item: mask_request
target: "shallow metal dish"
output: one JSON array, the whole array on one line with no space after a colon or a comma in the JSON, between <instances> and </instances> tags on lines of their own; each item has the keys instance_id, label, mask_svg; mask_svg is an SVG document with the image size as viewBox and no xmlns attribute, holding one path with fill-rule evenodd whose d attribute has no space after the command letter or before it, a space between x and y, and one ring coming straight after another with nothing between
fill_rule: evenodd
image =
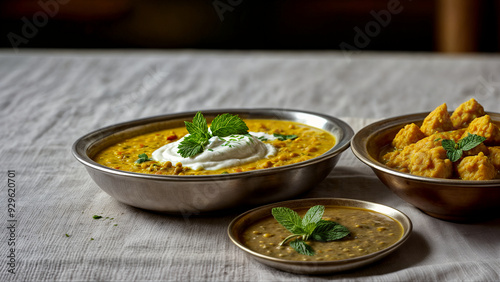
<instances>
[{"instance_id":1,"label":"shallow metal dish","mask_svg":"<svg viewBox=\"0 0 500 282\"><path fill-rule=\"evenodd\" d=\"M353 138L351 144L353 153L363 162L371 167L380 180L397 195L404 200L420 209L431 216L446 220L457 221L474 221L499 216L498 207L500 203L500 179L484 181L467 181L456 179L442 179L418 176L398 171L390 168L378 161L382 149L391 142L399 130L409 123L420 125L428 113L420 113L390 118L370 124L359 131ZM488 113L496 123L500 122L500 114L494 113Z\"/></svg>"},{"instance_id":2,"label":"shallow metal dish","mask_svg":"<svg viewBox=\"0 0 500 282\"><path fill-rule=\"evenodd\" d=\"M291 198L312 189L328 175L337 163L341 153L349 147L353 132L349 125L339 119L326 115L303 111L282 109L222 109L202 111L209 122L219 114L226 113L236 114L245 119L274 119L295 121L326 130L336 136L337 144L331 149L319 157L303 162L280 167L223 175L173 176L144 174L122 171L103 166L93 161L92 157L101 150L119 141L139 135L164 129L184 126L184 121L191 121L196 112L187 112L141 119L110 126L90 133L82 137L75 142L72 149L73 154L85 167L91 177L101 189L122 203L149 210L186 215L198 214L248 205L259 205Z\"/></svg>"},{"instance_id":3,"label":"shallow metal dish","mask_svg":"<svg viewBox=\"0 0 500 282\"><path fill-rule=\"evenodd\" d=\"M371 202L351 199L333 198L312 198L306 199L294 200L276 203L256 208L240 215L231 222L228 228L228 235L232 242L250 256L260 262L267 265L284 271L302 274L325 274L349 270L367 265L381 259L394 251L402 245L408 238L412 230L412 222L405 214L393 208L383 205ZM397 242L387 248L371 254L350 259L331 261L295 261L271 257L251 250L244 245L239 235L249 226L260 219L270 216L272 208L277 207L287 207L294 210L304 208L309 208L316 205L350 207L363 208L389 216L399 222L403 228L403 235Z\"/></svg>"}]
</instances>

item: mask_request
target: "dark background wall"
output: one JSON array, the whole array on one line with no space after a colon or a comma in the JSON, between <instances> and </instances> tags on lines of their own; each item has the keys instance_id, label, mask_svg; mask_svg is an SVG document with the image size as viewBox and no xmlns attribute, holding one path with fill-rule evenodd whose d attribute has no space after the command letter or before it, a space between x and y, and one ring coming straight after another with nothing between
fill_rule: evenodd
<instances>
[{"instance_id":1,"label":"dark background wall","mask_svg":"<svg viewBox=\"0 0 500 282\"><path fill-rule=\"evenodd\" d=\"M1 0L0 5L0 47L10 48L168 48L239 49L342 49L424 51L452 51L457 48L461 51L486 52L499 52L499 16L500 6L497 0L299 0L275 0L263 1L241 0L164 0Z\"/></svg>"}]
</instances>

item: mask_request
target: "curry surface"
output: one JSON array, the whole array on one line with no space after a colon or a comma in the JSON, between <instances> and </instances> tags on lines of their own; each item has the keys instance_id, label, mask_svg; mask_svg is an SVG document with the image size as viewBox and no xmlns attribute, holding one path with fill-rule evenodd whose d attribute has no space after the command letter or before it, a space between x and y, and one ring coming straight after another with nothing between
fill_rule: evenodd
<instances>
[{"instance_id":1,"label":"curry surface","mask_svg":"<svg viewBox=\"0 0 500 282\"><path fill-rule=\"evenodd\" d=\"M282 166L305 161L321 155L331 149L336 143L335 137L330 133L320 129L295 122L279 120L245 120L250 132L264 132L270 134L297 135L297 139L281 141L277 140L264 142L269 143L278 149L277 154L271 157L242 165L216 170L192 170L188 167L184 167L181 163L173 164L169 162L161 163L154 161L147 161L140 164L136 163L139 154L146 154L149 158L154 151L168 143L175 142L188 133L184 127L164 130L137 136L111 146L98 153L93 159L99 164L116 169L140 173L172 175L202 175L240 172Z\"/></svg>"},{"instance_id":2,"label":"curry surface","mask_svg":"<svg viewBox=\"0 0 500 282\"><path fill-rule=\"evenodd\" d=\"M327 242L306 241L315 250L315 256L301 255L287 244L279 247L279 243L292 234L282 226L271 216L261 220L251 225L242 233L240 238L245 246L256 252L273 257L289 260L304 261L332 261L353 258L376 252L384 249L392 245L402 237L403 232L403 228L398 222L391 218L379 213L365 209L344 207L327 206L322 219L333 221L343 225L349 229L350 235L339 240ZM306 213L307 209L296 211L302 217Z\"/></svg>"}]
</instances>

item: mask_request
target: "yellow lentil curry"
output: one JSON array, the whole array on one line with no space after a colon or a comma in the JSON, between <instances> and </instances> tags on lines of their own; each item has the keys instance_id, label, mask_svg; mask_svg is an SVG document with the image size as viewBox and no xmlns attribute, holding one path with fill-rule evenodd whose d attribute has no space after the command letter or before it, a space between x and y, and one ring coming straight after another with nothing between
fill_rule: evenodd
<instances>
[{"instance_id":1,"label":"yellow lentil curry","mask_svg":"<svg viewBox=\"0 0 500 282\"><path fill-rule=\"evenodd\" d=\"M300 254L287 244L279 246L280 242L292 233L279 224L271 215L252 224L246 229L242 233L240 238L245 246L254 251L269 256L288 260L303 261L330 261L347 259L362 256L382 250L396 243L403 236L403 228L399 222L385 215L369 210L358 208L331 206L326 206L322 219L336 222L346 227L351 233L342 239L328 242L321 242L312 240L307 242L315 251L315 255L311 256ZM307 209L296 211L302 217L306 213Z\"/></svg>"},{"instance_id":2,"label":"yellow lentil curry","mask_svg":"<svg viewBox=\"0 0 500 282\"><path fill-rule=\"evenodd\" d=\"M424 120L420 127L413 123L407 125L398 132L390 145L382 152L381 161L390 167L416 175L439 178L456 178L466 180L490 180L500 177L500 132L499 128L484 111L482 106L476 100L472 99L460 105L450 116L447 110L447 105L443 104L430 113ZM447 152L442 145L444 138L458 143L470 134L474 134L485 138L484 142L470 150L464 151L462 156L457 161L453 162L447 157Z\"/></svg>"},{"instance_id":3,"label":"yellow lentil curry","mask_svg":"<svg viewBox=\"0 0 500 282\"><path fill-rule=\"evenodd\" d=\"M151 156L154 151L168 143L175 142L188 133L185 127L169 129L146 134L131 138L111 146L98 153L93 159L99 164L116 169L140 173L170 175L205 175L212 174L233 173L282 166L305 161L319 156L331 149L336 143L335 137L330 133L320 129L296 122L279 120L254 120L244 120L250 132L264 132L269 134L298 135L295 139L267 141L262 142L272 144L277 150L276 155L253 162L217 170L194 170L179 163L172 163L168 161L161 163L153 160L137 163L138 155L143 154Z\"/></svg>"}]
</instances>

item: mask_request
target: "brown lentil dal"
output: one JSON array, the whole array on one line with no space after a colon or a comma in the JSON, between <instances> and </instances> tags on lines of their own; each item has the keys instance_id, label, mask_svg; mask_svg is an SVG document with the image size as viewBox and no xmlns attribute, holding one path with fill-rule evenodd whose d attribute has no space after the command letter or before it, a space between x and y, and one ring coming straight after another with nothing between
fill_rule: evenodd
<instances>
[{"instance_id":1,"label":"brown lentil dal","mask_svg":"<svg viewBox=\"0 0 500 282\"><path fill-rule=\"evenodd\" d=\"M326 206L323 219L333 221L343 225L349 229L350 235L339 240L327 242L307 241L317 254L310 256L300 254L290 247L288 243L279 247L279 243L292 234L278 223L272 216L262 219L251 225L241 234L241 240L245 246L256 252L273 257L290 260L301 261L332 261L353 258L376 252L384 249L392 245L402 237L403 233L403 228L400 223L389 217L379 213L365 209L357 208L330 206ZM307 209L297 211L301 217L306 213Z\"/></svg>"}]
</instances>

